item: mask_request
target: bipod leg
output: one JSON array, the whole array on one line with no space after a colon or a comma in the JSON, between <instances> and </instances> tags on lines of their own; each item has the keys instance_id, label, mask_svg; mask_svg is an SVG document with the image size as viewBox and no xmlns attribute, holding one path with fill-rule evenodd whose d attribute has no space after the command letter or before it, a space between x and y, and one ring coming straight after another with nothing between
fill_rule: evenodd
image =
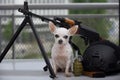
<instances>
[{"instance_id":1,"label":"bipod leg","mask_svg":"<svg viewBox=\"0 0 120 80\"><path fill-rule=\"evenodd\" d=\"M53 70L49 60L47 56L41 41L38 36L35 28L34 29L34 24L32 20L31 16L28 16L29 20L28 21L34 34L38 44L40 51L41 49L42 55L46 63L48 68L51 75L50 76L51 78L55 78L56 76Z\"/></svg>"}]
</instances>

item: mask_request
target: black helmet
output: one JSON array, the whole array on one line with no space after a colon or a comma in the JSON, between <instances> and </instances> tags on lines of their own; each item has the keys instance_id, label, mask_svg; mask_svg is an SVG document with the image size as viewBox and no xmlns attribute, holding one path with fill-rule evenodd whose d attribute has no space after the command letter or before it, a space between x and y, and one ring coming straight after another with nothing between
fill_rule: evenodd
<instances>
[{"instance_id":1,"label":"black helmet","mask_svg":"<svg viewBox=\"0 0 120 80\"><path fill-rule=\"evenodd\" d=\"M102 40L102 41L95 42L89 45L87 49L85 51L83 55L83 62L84 70L87 71L104 71L106 73L113 71L117 71L120 70L120 52L119 47L111 42L106 40Z\"/></svg>"}]
</instances>

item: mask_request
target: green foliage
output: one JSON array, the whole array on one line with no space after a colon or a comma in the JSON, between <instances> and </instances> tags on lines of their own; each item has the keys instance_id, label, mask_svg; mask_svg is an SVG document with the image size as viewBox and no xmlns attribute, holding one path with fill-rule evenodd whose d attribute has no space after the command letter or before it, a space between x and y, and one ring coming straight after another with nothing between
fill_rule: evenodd
<instances>
[{"instance_id":1,"label":"green foliage","mask_svg":"<svg viewBox=\"0 0 120 80\"><path fill-rule=\"evenodd\" d=\"M91 14L95 13L93 14L97 14L100 13L98 14L106 12L104 11L106 10L101 10L95 9L97 10L70 10L69 13L71 14L75 13L76 14L89 14L87 13ZM90 2L106 2L108 0L73 0L73 3L81 3L89 1Z\"/></svg>"},{"instance_id":2,"label":"green foliage","mask_svg":"<svg viewBox=\"0 0 120 80\"><path fill-rule=\"evenodd\" d=\"M86 2L106 2L108 0L72 0L73 3Z\"/></svg>"},{"instance_id":3,"label":"green foliage","mask_svg":"<svg viewBox=\"0 0 120 80\"><path fill-rule=\"evenodd\" d=\"M109 37L108 32L111 26L111 24L107 19L103 18L91 18L89 19L80 19L81 22L85 25L94 29L99 33L101 37L106 38L108 38Z\"/></svg>"},{"instance_id":4,"label":"green foliage","mask_svg":"<svg viewBox=\"0 0 120 80\"><path fill-rule=\"evenodd\" d=\"M81 53L82 55L87 46L85 44L83 39L82 39L78 36L73 36L72 40L74 43L75 44L79 47Z\"/></svg>"},{"instance_id":5,"label":"green foliage","mask_svg":"<svg viewBox=\"0 0 120 80\"><path fill-rule=\"evenodd\" d=\"M99 33L102 38L108 38L109 34L108 36L108 31L111 26L110 22L105 18L83 18L85 19L81 18L77 20L81 21L84 25L85 25L94 29ZM70 10L69 13L72 14L102 14L106 13L106 11L102 9L103 10L99 9L95 9L91 10L93 9L88 10L84 9L86 10ZM79 38L77 37L79 36L75 36L74 38L73 36L73 40L75 44L79 47L82 53L83 53L85 49L87 46L85 46L83 39ZM81 3L89 1L90 2L105 2L108 0L73 0L73 3Z\"/></svg>"},{"instance_id":6,"label":"green foliage","mask_svg":"<svg viewBox=\"0 0 120 80\"><path fill-rule=\"evenodd\" d=\"M23 44L24 43L27 42L31 42L32 41L32 37L30 33L29 33L24 30L23 30L21 35L22 39Z\"/></svg>"},{"instance_id":7,"label":"green foliage","mask_svg":"<svg viewBox=\"0 0 120 80\"><path fill-rule=\"evenodd\" d=\"M21 58L24 59L32 59L37 58L38 59L43 57L39 54L33 53L31 53L25 56Z\"/></svg>"},{"instance_id":8,"label":"green foliage","mask_svg":"<svg viewBox=\"0 0 120 80\"><path fill-rule=\"evenodd\" d=\"M9 21L4 27L4 29L3 36L6 41L9 41L11 39L13 32L13 28L12 21ZM32 35L31 34L27 32L23 29L23 31L21 33L21 38L23 42L27 42L25 41L29 42L31 40L32 42L32 36L31 38Z\"/></svg>"},{"instance_id":9,"label":"green foliage","mask_svg":"<svg viewBox=\"0 0 120 80\"><path fill-rule=\"evenodd\" d=\"M10 40L11 37L13 32L12 31L12 21L9 21L8 24L5 25L4 28L3 36L5 40Z\"/></svg>"}]
</instances>

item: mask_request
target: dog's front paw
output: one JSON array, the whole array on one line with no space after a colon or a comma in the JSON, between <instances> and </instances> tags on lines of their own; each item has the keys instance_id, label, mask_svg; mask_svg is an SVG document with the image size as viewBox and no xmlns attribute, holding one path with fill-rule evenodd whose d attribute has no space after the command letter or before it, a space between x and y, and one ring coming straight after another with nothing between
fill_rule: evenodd
<instances>
[{"instance_id":1,"label":"dog's front paw","mask_svg":"<svg viewBox=\"0 0 120 80\"><path fill-rule=\"evenodd\" d=\"M71 77L72 75L72 73L65 73L66 78L67 77Z\"/></svg>"}]
</instances>

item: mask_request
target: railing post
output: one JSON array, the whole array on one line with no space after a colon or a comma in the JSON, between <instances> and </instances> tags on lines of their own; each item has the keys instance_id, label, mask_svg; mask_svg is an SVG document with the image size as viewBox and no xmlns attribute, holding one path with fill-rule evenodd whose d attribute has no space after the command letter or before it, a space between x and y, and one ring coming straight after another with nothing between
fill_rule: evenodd
<instances>
[{"instance_id":1,"label":"railing post","mask_svg":"<svg viewBox=\"0 0 120 80\"><path fill-rule=\"evenodd\" d=\"M2 27L1 20L1 16L0 19L0 56L2 52Z\"/></svg>"},{"instance_id":2,"label":"railing post","mask_svg":"<svg viewBox=\"0 0 120 80\"><path fill-rule=\"evenodd\" d=\"M12 35L14 35L15 31L15 24L14 15L14 11L13 9L12 18L12 27L13 25L12 30ZM14 41L12 48L12 59L15 59L15 43Z\"/></svg>"},{"instance_id":3,"label":"railing post","mask_svg":"<svg viewBox=\"0 0 120 80\"><path fill-rule=\"evenodd\" d=\"M120 21L119 23L119 48L120 46ZM120 16L120 7L119 9L119 14ZM120 18L120 17L119 17L119 18Z\"/></svg>"}]
</instances>

